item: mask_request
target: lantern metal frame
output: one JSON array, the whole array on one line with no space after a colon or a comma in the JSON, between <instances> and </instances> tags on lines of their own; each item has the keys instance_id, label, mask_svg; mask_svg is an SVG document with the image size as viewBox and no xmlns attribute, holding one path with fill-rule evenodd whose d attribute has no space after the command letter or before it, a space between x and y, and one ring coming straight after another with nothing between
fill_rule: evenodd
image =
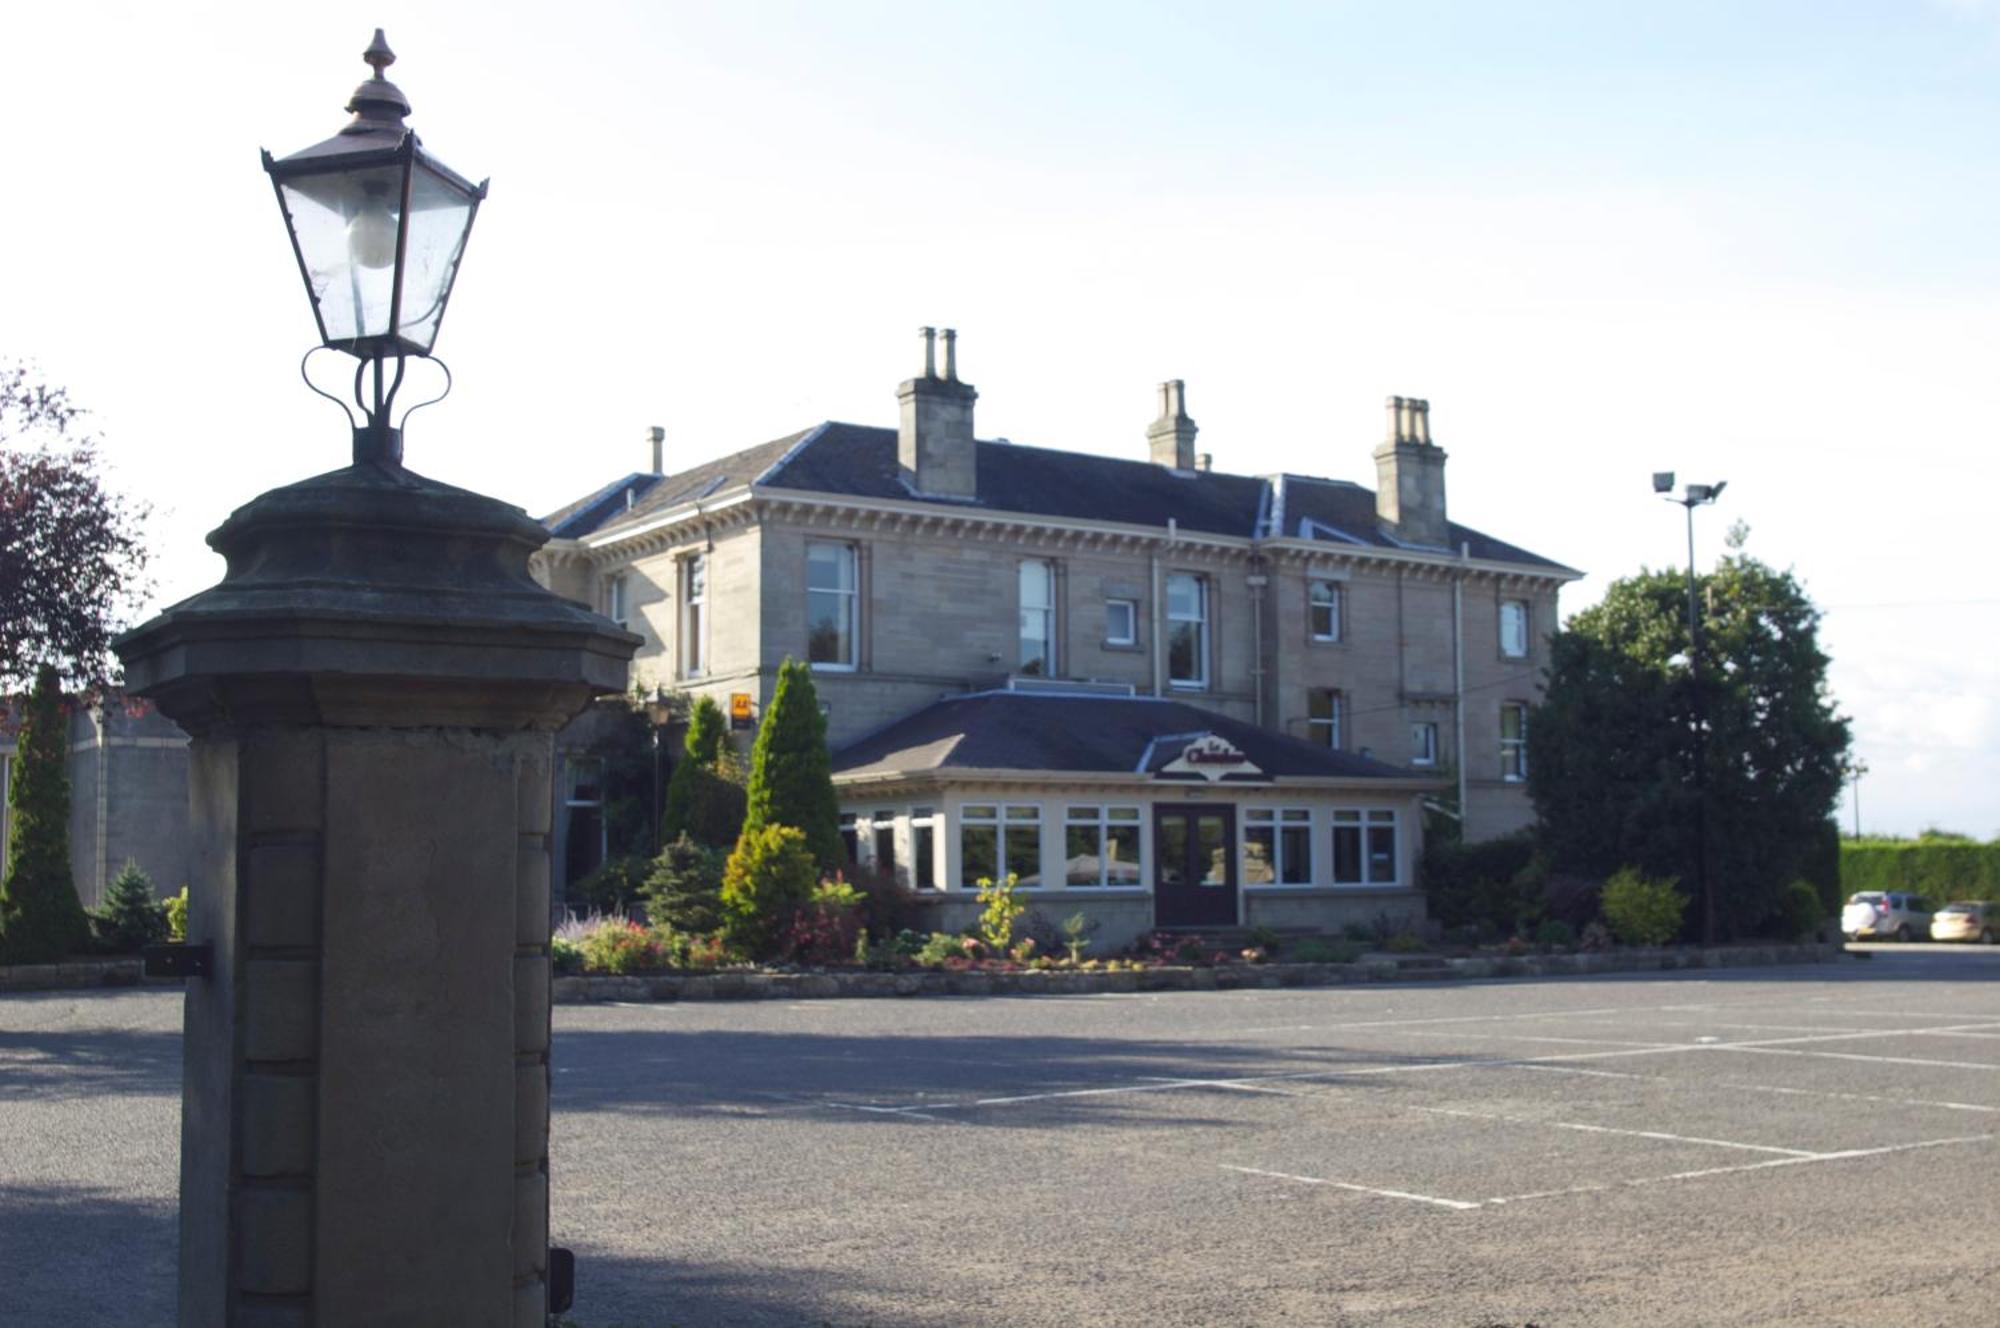
<instances>
[{"instance_id":1,"label":"lantern metal frame","mask_svg":"<svg viewBox=\"0 0 2000 1328\"><path fill-rule=\"evenodd\" d=\"M352 401L364 418L354 423L354 461L402 462L401 430L391 426L391 414L410 356L433 360L444 372L449 393L450 371L432 352L489 181L472 182L426 151L416 133L403 122L411 110L407 98L383 73L396 58L380 28L363 57L374 75L356 89L346 108L355 118L331 138L281 159L264 150L261 161L271 180L323 347L343 352L357 358ZM380 332L333 336L286 191L318 177L348 177L387 170L395 172L396 230L386 328ZM433 287L434 300L414 319L406 318L405 301L414 195L420 173L459 198L467 210L444 269ZM405 334L409 326L430 326L428 342ZM347 408L347 403L306 379L308 386Z\"/></svg>"}]
</instances>

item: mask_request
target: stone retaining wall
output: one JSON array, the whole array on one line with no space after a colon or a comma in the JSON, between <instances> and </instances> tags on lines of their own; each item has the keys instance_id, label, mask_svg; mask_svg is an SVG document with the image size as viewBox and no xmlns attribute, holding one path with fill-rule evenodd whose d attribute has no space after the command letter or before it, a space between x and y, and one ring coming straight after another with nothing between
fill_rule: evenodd
<instances>
[{"instance_id":1,"label":"stone retaining wall","mask_svg":"<svg viewBox=\"0 0 2000 1328\"><path fill-rule=\"evenodd\" d=\"M9 991L60 990L138 986L144 981L141 961L136 956L98 959L76 959L55 964L0 966L0 992ZM176 979L160 979L155 981L180 981Z\"/></svg>"},{"instance_id":2,"label":"stone retaining wall","mask_svg":"<svg viewBox=\"0 0 2000 1328\"><path fill-rule=\"evenodd\" d=\"M1750 967L1832 962L1842 954L1840 945L1818 943L1700 949L1654 949L1582 954L1452 958L1372 955L1350 964L1268 964L1207 968L1171 966L1111 972L1050 970L1013 972L777 973L732 972L702 975L574 976L556 978L552 999L563 1004L617 1001L729 1000L1057 994L1330 986L1357 983L1536 977Z\"/></svg>"}]
</instances>

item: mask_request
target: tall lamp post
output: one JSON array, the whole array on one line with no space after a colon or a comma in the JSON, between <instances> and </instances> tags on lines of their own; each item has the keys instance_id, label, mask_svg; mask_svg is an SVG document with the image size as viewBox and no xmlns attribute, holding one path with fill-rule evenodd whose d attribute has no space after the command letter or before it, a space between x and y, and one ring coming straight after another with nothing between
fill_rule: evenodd
<instances>
[{"instance_id":1,"label":"tall lamp post","mask_svg":"<svg viewBox=\"0 0 2000 1328\"><path fill-rule=\"evenodd\" d=\"M623 692L638 637L537 584L528 563L549 532L516 507L406 470L393 409L408 359L430 356L484 186L470 184L427 154L404 122L410 103L382 75L393 57L379 30L363 58L374 70L346 105L354 119L332 138L280 160L264 154L324 346L354 356L353 464L266 492L236 509L208 540L228 561L222 580L118 639L129 687L189 732L191 864L187 947L171 961L185 978L178 1321L182 1328L415 1324L473 1328L538 1328L570 1301L574 1262L549 1244L550 857L555 732L597 695Z\"/></svg>"},{"instance_id":2,"label":"tall lamp post","mask_svg":"<svg viewBox=\"0 0 2000 1328\"><path fill-rule=\"evenodd\" d=\"M1864 759L1856 757L1850 759L1845 766L1844 772L1851 782L1853 790L1854 837L1858 840L1862 833L1860 790L1862 778L1869 772L1870 767Z\"/></svg>"},{"instance_id":3,"label":"tall lamp post","mask_svg":"<svg viewBox=\"0 0 2000 1328\"><path fill-rule=\"evenodd\" d=\"M1674 496L1675 476L1673 472L1655 472L1652 477L1653 489L1668 501L1684 506L1687 516L1687 597L1690 640L1690 676L1694 702L1697 866L1697 885L1701 903L1703 945L1714 945L1716 937L1715 893L1709 865L1707 822L1707 769L1708 765L1706 701L1702 671L1702 646L1697 594L1693 515L1696 507L1714 503L1726 487L1726 480L1710 484L1687 483L1681 496Z\"/></svg>"}]
</instances>

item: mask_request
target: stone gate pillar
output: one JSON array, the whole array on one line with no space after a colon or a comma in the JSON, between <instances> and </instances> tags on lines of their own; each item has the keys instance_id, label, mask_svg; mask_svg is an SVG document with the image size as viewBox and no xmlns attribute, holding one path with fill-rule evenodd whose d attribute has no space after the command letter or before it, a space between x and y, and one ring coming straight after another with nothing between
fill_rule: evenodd
<instances>
[{"instance_id":1,"label":"stone gate pillar","mask_svg":"<svg viewBox=\"0 0 2000 1328\"><path fill-rule=\"evenodd\" d=\"M595 694L622 690L637 638L532 582L526 560L547 534L517 509L376 460L268 492L236 511L208 540L229 562L219 585L168 609L118 642L130 685L192 734L193 846L188 941L213 944L212 974L187 981L180 1226L181 1328L544 1328L547 1296L551 735Z\"/></svg>"}]
</instances>

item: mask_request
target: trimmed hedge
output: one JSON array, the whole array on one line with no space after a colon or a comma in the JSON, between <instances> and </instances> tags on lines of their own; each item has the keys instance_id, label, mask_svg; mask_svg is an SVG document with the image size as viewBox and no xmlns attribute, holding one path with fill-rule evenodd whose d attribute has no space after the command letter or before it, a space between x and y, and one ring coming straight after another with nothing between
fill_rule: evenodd
<instances>
[{"instance_id":1,"label":"trimmed hedge","mask_svg":"<svg viewBox=\"0 0 2000 1328\"><path fill-rule=\"evenodd\" d=\"M1844 896L1866 890L1907 890L1923 894L1939 904L1960 899L2000 900L2000 844L1950 840L1885 841L1881 840L1843 840L1840 849L1840 879Z\"/></svg>"}]
</instances>

